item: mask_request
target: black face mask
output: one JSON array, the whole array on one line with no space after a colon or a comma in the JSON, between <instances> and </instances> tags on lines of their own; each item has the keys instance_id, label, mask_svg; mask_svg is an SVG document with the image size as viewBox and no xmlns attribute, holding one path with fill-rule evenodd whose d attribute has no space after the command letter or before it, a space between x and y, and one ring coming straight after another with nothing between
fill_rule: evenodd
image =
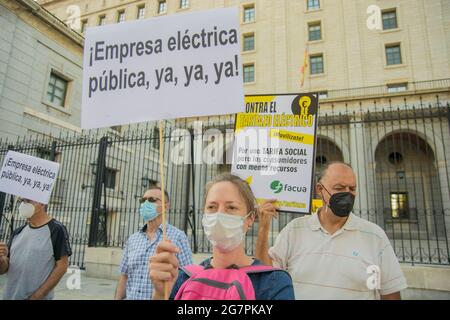
<instances>
[{"instance_id":1,"label":"black face mask","mask_svg":"<svg viewBox=\"0 0 450 320\"><path fill-rule=\"evenodd\" d=\"M348 192L341 192L331 195L326 188L322 185L322 186L331 196L329 202L329 206L333 213L337 216L342 217L346 217L349 215L352 210L354 205L355 197L352 193Z\"/></svg>"}]
</instances>

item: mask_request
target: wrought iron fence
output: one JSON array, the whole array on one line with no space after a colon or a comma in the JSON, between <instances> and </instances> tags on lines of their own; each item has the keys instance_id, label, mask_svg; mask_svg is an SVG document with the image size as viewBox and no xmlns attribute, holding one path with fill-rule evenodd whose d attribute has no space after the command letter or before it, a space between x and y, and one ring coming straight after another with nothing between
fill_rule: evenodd
<instances>
[{"instance_id":1,"label":"wrought iron fence","mask_svg":"<svg viewBox=\"0 0 450 320\"><path fill-rule=\"evenodd\" d=\"M377 224L384 229L391 241L400 261L414 263L449 264L450 192L449 180L450 162L450 106L442 104L436 96L436 100L415 104L371 106L346 107L327 105L320 110L316 158L316 170L328 161L343 160L353 165L358 179L358 193L354 213ZM60 162L61 169L49 206L49 214L67 225L73 250L71 262L83 268L85 248L89 246L123 247L129 236L143 225L138 212L138 200L149 186L159 181L159 136L154 123L144 123L120 129L105 131L84 131L80 134L62 136L57 139L45 136L24 138L13 142L0 140L0 162L9 149ZM201 221L204 184L218 173L229 171L230 152L233 140L234 115L225 116L167 121L164 130L164 163L166 170L166 185L170 196L169 223L187 232L193 252L210 252L210 246L202 231ZM18 218L12 196L0 193L0 241L7 241L10 235L9 220L14 229L25 222ZM273 222L270 240L271 244L281 229L300 214L280 213L279 219ZM246 238L247 253L252 254L255 247L257 228L256 224Z\"/></svg>"}]
</instances>

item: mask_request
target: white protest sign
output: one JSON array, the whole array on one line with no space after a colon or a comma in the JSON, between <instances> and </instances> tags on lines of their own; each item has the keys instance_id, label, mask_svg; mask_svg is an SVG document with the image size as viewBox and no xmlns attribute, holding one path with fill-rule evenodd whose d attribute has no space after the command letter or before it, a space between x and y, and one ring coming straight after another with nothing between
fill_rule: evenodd
<instances>
[{"instance_id":1,"label":"white protest sign","mask_svg":"<svg viewBox=\"0 0 450 320\"><path fill-rule=\"evenodd\" d=\"M35 201L45 204L49 202L50 196L57 177L59 167L58 163L16 152L12 151L8 151L3 163L0 175L0 191L3 192Z\"/></svg>"},{"instance_id":2,"label":"white protest sign","mask_svg":"<svg viewBox=\"0 0 450 320\"><path fill-rule=\"evenodd\" d=\"M94 128L147 121L197 116L228 114L241 111L244 95L240 56L239 10L234 7L160 17L102 26L87 29L84 50L82 114L82 129Z\"/></svg>"},{"instance_id":3,"label":"white protest sign","mask_svg":"<svg viewBox=\"0 0 450 320\"><path fill-rule=\"evenodd\" d=\"M311 94L289 94L287 95L262 95L245 97L245 113L238 114L236 118L235 139L233 154L232 173L244 179L250 184L259 204L268 199L277 199L277 204L281 210L294 212L311 213L311 201L313 193L313 182L318 105L318 96Z\"/></svg>"}]
</instances>

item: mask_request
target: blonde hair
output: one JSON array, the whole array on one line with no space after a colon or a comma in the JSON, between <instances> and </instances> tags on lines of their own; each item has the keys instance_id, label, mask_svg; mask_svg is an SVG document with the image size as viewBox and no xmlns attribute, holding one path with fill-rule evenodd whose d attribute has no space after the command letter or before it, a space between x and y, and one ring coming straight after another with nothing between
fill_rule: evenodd
<instances>
[{"instance_id":1,"label":"blonde hair","mask_svg":"<svg viewBox=\"0 0 450 320\"><path fill-rule=\"evenodd\" d=\"M223 182L229 182L233 184L238 189L239 193L243 198L247 207L248 213L253 212L251 213L256 214L256 200L254 195L248 183L239 177L235 175L229 173L225 173L217 176L206 184L205 190L204 201L204 207L205 205L207 196L212 186L218 183Z\"/></svg>"}]
</instances>

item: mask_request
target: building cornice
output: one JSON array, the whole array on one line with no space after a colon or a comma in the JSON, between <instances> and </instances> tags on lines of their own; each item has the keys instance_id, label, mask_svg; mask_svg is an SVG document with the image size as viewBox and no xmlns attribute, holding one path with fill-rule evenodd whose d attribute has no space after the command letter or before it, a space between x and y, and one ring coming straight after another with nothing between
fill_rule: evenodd
<instances>
[{"instance_id":1,"label":"building cornice","mask_svg":"<svg viewBox=\"0 0 450 320\"><path fill-rule=\"evenodd\" d=\"M145 4L145 0L134 0L123 3L119 3L115 5L111 6L103 7L102 8L90 11L86 11L81 13L80 18L81 19L92 16L101 14L108 11L116 9L120 9L129 7L129 6L134 4L141 3ZM61 4L68 0L50 0L52 1L42 2L41 0L41 6L45 8L46 7L50 7L53 5L57 4Z\"/></svg>"},{"instance_id":2,"label":"building cornice","mask_svg":"<svg viewBox=\"0 0 450 320\"><path fill-rule=\"evenodd\" d=\"M77 44L82 47L84 46L84 37L80 34L72 29L65 23L58 18L40 5L36 1L30 0L15 0L13 1L19 4L34 15L45 23L51 26L55 30L59 32Z\"/></svg>"}]
</instances>

